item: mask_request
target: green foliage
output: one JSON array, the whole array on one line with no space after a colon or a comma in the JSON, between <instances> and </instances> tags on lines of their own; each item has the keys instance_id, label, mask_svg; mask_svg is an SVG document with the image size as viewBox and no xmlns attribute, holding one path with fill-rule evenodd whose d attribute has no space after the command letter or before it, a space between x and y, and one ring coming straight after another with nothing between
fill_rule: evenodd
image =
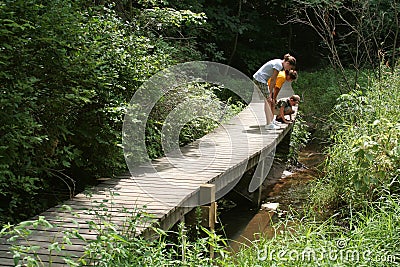
<instances>
[{"instance_id":1,"label":"green foliage","mask_svg":"<svg viewBox=\"0 0 400 267\"><path fill-rule=\"evenodd\" d=\"M162 140L163 127L166 134L172 128L179 128L179 145L184 146L200 138L215 129L221 124L226 122L242 110L244 105L231 97L223 101L217 95L218 91L228 90L222 86L219 86L207 83L193 83L178 87L170 91L161 98L152 110L147 122L146 139L147 152L151 158L156 158L164 155L166 148L162 149ZM174 116L173 125L167 120L168 116Z\"/></svg>"},{"instance_id":2,"label":"green foliage","mask_svg":"<svg viewBox=\"0 0 400 267\"><path fill-rule=\"evenodd\" d=\"M154 239L145 239L135 235L135 226L146 221L146 214L139 211L131 212L126 212L126 223L123 227L114 225L108 220L109 216L100 216L95 220L89 222L91 229L99 234L97 239L87 240L76 232L66 232L61 242L54 241L47 246L50 256L64 251L64 245L70 245L74 237L86 243L86 250L84 256L80 258L64 257L68 266L86 266L90 264L94 266L274 266L331 266L335 265L346 266L393 266L400 256L398 250L400 237L398 232L400 217L399 195L394 195L385 200L367 206L361 211L351 210L345 226L337 224L339 217L333 216L322 223L314 221L312 217L301 218L289 217L272 225L276 232L274 237L270 238L260 235L260 239L234 254L228 252L220 245L226 245L225 240L204 228L205 237L193 241L188 237L186 227L181 223L176 232L166 232L158 228L153 228ZM36 220L24 222L16 226L8 225L1 230L0 235L6 235L13 240L20 239L28 241L31 233L37 230L57 227L41 217ZM14 245L13 250L16 263L24 263L30 266L43 266L38 256L30 256L42 247L28 243L24 245ZM214 249L215 259L209 258L209 251L210 246ZM92 211L105 210L100 205ZM170 240L171 235L175 236L176 243ZM107 211L101 213L107 215Z\"/></svg>"},{"instance_id":3,"label":"green foliage","mask_svg":"<svg viewBox=\"0 0 400 267\"><path fill-rule=\"evenodd\" d=\"M289 33L289 25L278 25L285 22L288 14L291 1L282 2L278 1L244 1L240 0L230 1L222 0L224 1L208 1L204 8L205 13L211 26L210 34L217 45L224 53L224 62L236 67L245 73L251 75L263 64L268 60L281 57L291 49L288 45Z\"/></svg>"},{"instance_id":4,"label":"green foliage","mask_svg":"<svg viewBox=\"0 0 400 267\"><path fill-rule=\"evenodd\" d=\"M136 237L129 233L132 229L122 229L113 225L106 225L97 240L89 244L85 252L88 259L83 258L80 262L79 266L88 264L93 264L97 266L174 266L178 265L183 266L203 266L212 264L212 262L220 262L220 260L214 260L208 257L208 245L211 244L217 253L222 249L213 239L214 234L210 232L208 237L194 242L189 241L184 224L180 225L178 233L167 232L154 228L155 235L153 240L147 240L141 237ZM168 235L177 235L178 244L173 244L167 240ZM132 227L131 223L126 226Z\"/></svg>"},{"instance_id":5,"label":"green foliage","mask_svg":"<svg viewBox=\"0 0 400 267\"><path fill-rule=\"evenodd\" d=\"M297 0L296 3L297 12L293 14L291 21L309 26L313 29L320 39L323 50L324 58L328 60L332 67L336 69L342 76L342 78L345 82L344 86L349 90L355 89L356 83L352 83L350 79L358 80L359 73L365 70L372 70L376 78L380 78L380 65L385 64L391 67L392 71L394 70L399 53L399 22L400 7L396 0L359 0L347 1L325 0ZM346 69L354 69L354 75L350 78Z\"/></svg>"},{"instance_id":6,"label":"green foliage","mask_svg":"<svg viewBox=\"0 0 400 267\"><path fill-rule=\"evenodd\" d=\"M50 263L53 260L55 255L63 251L66 245L72 245L71 239L76 236L77 231L73 230L69 233L64 234L58 239L57 235L53 235L49 238L48 242L41 245L31 239L31 235L38 231L51 231L57 228L58 226L56 222L49 222L44 216L40 216L36 219L27 221L23 221L16 225L8 224L2 227L0 234L1 239L6 238L9 243L11 243L10 250L13 254L14 265L17 266L37 266L45 266L40 255L43 254L47 257ZM59 211L74 214L70 207L64 205L60 207ZM69 260L68 255L65 260L67 263ZM73 224L78 225L77 221L73 221ZM51 266L51 263L47 266Z\"/></svg>"},{"instance_id":7,"label":"green foliage","mask_svg":"<svg viewBox=\"0 0 400 267\"><path fill-rule=\"evenodd\" d=\"M112 9L96 6L81 10L87 2L54 0L45 2L37 0L23 1L0 1L0 38L2 45L0 51L0 93L0 191L2 220L9 221L28 217L43 209L34 198L39 197L38 193L65 182L72 191L76 183L80 188L95 177L113 175L126 167L120 145L122 122L126 105L138 87L154 73L174 63L194 57L200 57L194 47L168 41L149 29L159 22L163 24L163 29L173 32L182 25L188 28L191 24L204 23L203 15L190 12L159 8L143 12L138 8L131 22L122 21ZM81 178L82 174L91 178Z\"/></svg>"},{"instance_id":8,"label":"green foliage","mask_svg":"<svg viewBox=\"0 0 400 267\"><path fill-rule=\"evenodd\" d=\"M299 111L296 117L293 128L290 138L290 145L289 149L288 160L291 165L296 166L298 163L298 156L301 149L305 147L305 146L308 142L311 135L309 131L308 126L304 120L303 121L303 117L302 112Z\"/></svg>"},{"instance_id":9,"label":"green foliage","mask_svg":"<svg viewBox=\"0 0 400 267\"><path fill-rule=\"evenodd\" d=\"M341 96L334 110L333 119L332 139L334 144L327 152L328 156L325 169L327 174L315 190L323 189L326 185L334 195L335 202L325 204L334 206L346 204L361 207L365 201L371 201L390 193L399 192L399 170L400 158L398 141L400 137L400 126L398 122L398 103L400 96L397 92L400 81L398 74L391 74L384 71L385 75L381 82L373 82L370 87L365 89L365 93L359 92L354 92Z\"/></svg>"},{"instance_id":10,"label":"green foliage","mask_svg":"<svg viewBox=\"0 0 400 267\"><path fill-rule=\"evenodd\" d=\"M338 219L335 215L323 222L315 222L312 217L297 219L286 219L275 224L274 228L277 234L274 238L263 237L246 250L240 251L236 257L236 266L350 266L391 266L396 265L399 255L398 247L399 243L399 234L398 230L400 219L399 214L399 196L394 197L367 207L362 211L353 211L346 224L349 228L338 225Z\"/></svg>"},{"instance_id":11,"label":"green foliage","mask_svg":"<svg viewBox=\"0 0 400 267\"><path fill-rule=\"evenodd\" d=\"M189 237L185 224L180 224L176 232L170 231L166 232L156 226L152 217L145 212L146 208L130 210L124 209L118 211L120 215L126 215L120 219L124 222L115 223L113 200L100 203L93 202L93 208L88 212L93 215L93 219L87 222L90 231L96 234L96 239L88 239L77 230L67 227L59 236L40 246L29 238L38 230L49 230L56 227L63 229L62 223L49 223L44 217L40 217L36 220L22 222L17 225L6 225L0 233L0 237L7 237L9 241L13 243L12 250L14 257L15 264L25 264L29 266L44 266L43 257L49 256L49 260L55 260L56 255L64 260L68 266L175 266L211 266L220 265L226 257L226 251L222 245L226 246L225 240L214 233L204 228L199 229L199 233L203 233L202 238L193 240ZM83 255L79 257L67 254L64 246L71 245L78 240L83 243L84 249ZM138 235L138 230L144 225L149 225L148 238ZM214 259L209 256L210 247L218 257ZM64 212L72 212L71 207L63 206ZM48 250L48 256L45 251L41 254L35 252ZM171 242L174 236L177 242Z\"/></svg>"},{"instance_id":12,"label":"green foliage","mask_svg":"<svg viewBox=\"0 0 400 267\"><path fill-rule=\"evenodd\" d=\"M134 34L158 40L157 44L152 46L149 52L156 51L174 55L179 62L198 60L208 57L212 58L220 53L213 43L203 42L198 42L199 36L205 35L205 30L210 27L206 21L206 16L202 9L200 4L196 2L185 3L185 1L118 1L106 0L96 4L102 7L109 6L125 21L127 21L134 26Z\"/></svg>"},{"instance_id":13,"label":"green foliage","mask_svg":"<svg viewBox=\"0 0 400 267\"><path fill-rule=\"evenodd\" d=\"M330 121L331 113L332 110L338 102L341 95L349 92L345 86L345 82L335 70L329 67L320 70L311 72L300 72L299 79L295 81L293 87L296 93L301 96L302 101L300 108L304 119L309 126L310 130L316 131L313 135L320 138L324 138L328 135L332 127L332 121ZM350 70L346 70L346 75L349 77L351 83L354 83L356 88L361 92L370 86L372 73L369 70L360 72L358 80L350 79L354 74L354 71ZM352 114L350 111L346 114ZM350 106L354 108L354 104Z\"/></svg>"}]
</instances>

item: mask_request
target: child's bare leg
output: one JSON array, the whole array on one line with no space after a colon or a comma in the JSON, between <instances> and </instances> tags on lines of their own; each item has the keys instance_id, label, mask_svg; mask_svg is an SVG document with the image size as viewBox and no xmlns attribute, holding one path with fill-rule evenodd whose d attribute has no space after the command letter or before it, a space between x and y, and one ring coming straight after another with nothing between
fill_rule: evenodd
<instances>
[{"instance_id":1,"label":"child's bare leg","mask_svg":"<svg viewBox=\"0 0 400 267\"><path fill-rule=\"evenodd\" d=\"M270 103L270 104L272 115L272 121L274 117L275 103L274 99L273 98L271 102Z\"/></svg>"}]
</instances>

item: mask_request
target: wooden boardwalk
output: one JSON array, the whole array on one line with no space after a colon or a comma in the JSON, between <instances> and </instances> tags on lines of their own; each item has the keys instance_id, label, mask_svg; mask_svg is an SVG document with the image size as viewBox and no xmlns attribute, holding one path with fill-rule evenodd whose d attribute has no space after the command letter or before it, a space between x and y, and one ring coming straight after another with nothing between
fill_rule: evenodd
<instances>
[{"instance_id":1,"label":"wooden boardwalk","mask_svg":"<svg viewBox=\"0 0 400 267\"><path fill-rule=\"evenodd\" d=\"M66 266L64 260L58 255L69 255L72 259L82 255L84 242L75 236L70 237L71 244L66 245L61 252L54 252L50 259L48 245L55 242L65 243L63 239L64 232L76 232L88 240L96 239L97 231L91 227L90 221L97 222L101 216L114 223L122 224L129 214L134 214L138 209L145 211L153 217L149 220L141 223L136 230L139 235L146 232L150 224L157 222L161 228L168 229L181 219L196 206L203 204L199 202L199 191L201 186L205 184L214 184L218 199L227 193L239 180L244 172L255 166L270 153L290 130L292 125L280 124L281 129L273 131L264 129L265 120L262 101L256 93L252 103L243 111L230 121L209 134L187 146L182 148L178 155L172 155L152 161L152 165L158 172L145 167L138 169L134 175L126 174L114 179L107 180L95 187L89 194L81 193L63 204L48 210L40 215L45 217L54 227L50 228L39 227L25 240L16 240L21 244L38 246L35 254L44 262L52 261L52 266ZM14 266L13 256L9 249L12 242L2 239L0 245L0 266ZM281 90L280 97L287 97L294 93L290 86ZM65 204L73 210L66 209Z\"/></svg>"}]
</instances>

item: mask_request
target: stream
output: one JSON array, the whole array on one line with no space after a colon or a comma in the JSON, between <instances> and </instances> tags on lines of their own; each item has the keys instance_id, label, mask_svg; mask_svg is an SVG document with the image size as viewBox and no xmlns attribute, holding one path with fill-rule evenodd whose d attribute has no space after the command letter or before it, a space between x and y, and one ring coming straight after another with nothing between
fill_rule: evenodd
<instances>
[{"instance_id":1,"label":"stream","mask_svg":"<svg viewBox=\"0 0 400 267\"><path fill-rule=\"evenodd\" d=\"M310 186L309 182L316 178L319 173L317 167L323 160L323 156L318 145L311 142L299 153L299 160L301 167L288 170L285 157L279 154L280 146L277 147L276 156L271 169L266 179L263 184L262 197L262 203L270 203L279 204L278 209L274 212L256 207L247 200L234 197L228 196L222 200L222 210L218 216L220 231L229 241L230 250L236 251L244 245L249 245L251 241L256 240L260 234L271 237L274 235L274 230L270 225L270 220L277 220L286 214L291 208L301 212L302 204L308 201L308 195L310 190ZM221 204L218 204L220 209Z\"/></svg>"}]
</instances>

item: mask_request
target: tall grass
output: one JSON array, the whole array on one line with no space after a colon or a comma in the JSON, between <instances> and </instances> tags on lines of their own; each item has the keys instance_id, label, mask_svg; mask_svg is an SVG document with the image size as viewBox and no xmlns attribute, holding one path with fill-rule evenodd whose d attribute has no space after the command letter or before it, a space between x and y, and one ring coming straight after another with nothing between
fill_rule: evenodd
<instances>
[{"instance_id":1,"label":"tall grass","mask_svg":"<svg viewBox=\"0 0 400 267\"><path fill-rule=\"evenodd\" d=\"M338 226L337 219L334 215L322 223L313 221L291 220L286 220L276 225L277 235L274 239L263 238L246 250L242 250L236 258L236 266L394 266L400 262L400 252L398 248L400 244L400 215L399 196L393 196L375 204L366 206L364 210L353 213L347 218L348 227Z\"/></svg>"},{"instance_id":2,"label":"tall grass","mask_svg":"<svg viewBox=\"0 0 400 267\"><path fill-rule=\"evenodd\" d=\"M147 266L151 267L158 266L246 266L251 267L260 266L392 266L399 263L400 255L398 248L400 244L400 208L399 204L400 196L397 195L367 206L363 210L352 213L348 218L348 223L345 227L337 224L337 218L333 216L322 223L308 219L288 218L275 224L276 235L274 238L262 237L247 247L234 254L229 252L224 248L226 244L224 239L204 229L206 235L200 238L188 237L186 227L182 223L176 232L166 232L154 228L156 239L150 240L131 235L129 226L138 222L134 220L124 227L103 223L100 230L95 222L91 224L98 232L98 238L88 242L84 256L77 260L70 257L65 258L69 266ZM27 258L23 252L30 248L25 246L21 248L15 248L16 254L26 266L52 266L41 263L40 259L35 257ZM57 242L49 245L49 254L51 254L50 248L58 252L63 249L63 245ZM214 249L215 259L209 256L210 246ZM176 235L176 242L171 242L167 235ZM42 225L51 226L41 218L38 222Z\"/></svg>"},{"instance_id":3,"label":"tall grass","mask_svg":"<svg viewBox=\"0 0 400 267\"><path fill-rule=\"evenodd\" d=\"M329 111L333 108L336 103L336 99L341 95L341 91L340 84L337 79L333 69L328 68L326 69L314 72L310 72L300 73L299 79L293 84L293 86L295 93L301 96L301 101L299 109L303 112L305 120L317 129L324 129L326 124L327 118Z\"/></svg>"},{"instance_id":4,"label":"tall grass","mask_svg":"<svg viewBox=\"0 0 400 267\"><path fill-rule=\"evenodd\" d=\"M331 206L350 205L361 207L367 202L375 200L380 197L399 191L400 157L400 148L399 144L400 136L399 106L400 100L400 77L398 73L386 73L380 81L373 81L370 86L361 91L356 91L342 95L334 109L331 122L332 129L331 136L334 143L327 151L328 156L325 166L326 176L318 182L315 188L313 201L321 206ZM321 194L325 195L327 202L323 203L320 198Z\"/></svg>"},{"instance_id":5,"label":"tall grass","mask_svg":"<svg viewBox=\"0 0 400 267\"><path fill-rule=\"evenodd\" d=\"M326 133L329 132L331 127L329 119L331 111L337 103L339 97L343 94L350 93L345 85L333 68L326 68L313 72L301 72L297 81L292 85L296 94L300 95L302 100L300 105L300 109L304 115L304 120L317 132L313 135L325 139ZM359 78L356 82L354 79L354 72L350 70L346 70L347 75L352 78L348 78L354 85L354 90L358 90L365 91L371 83L371 74L367 71L360 73Z\"/></svg>"}]
</instances>

